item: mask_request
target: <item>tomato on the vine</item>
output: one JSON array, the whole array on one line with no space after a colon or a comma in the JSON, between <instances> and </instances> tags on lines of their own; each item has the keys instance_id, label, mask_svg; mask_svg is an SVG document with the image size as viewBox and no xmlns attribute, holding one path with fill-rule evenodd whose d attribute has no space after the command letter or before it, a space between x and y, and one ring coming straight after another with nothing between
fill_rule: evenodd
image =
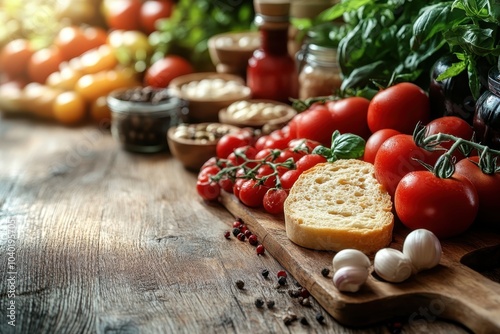
<instances>
[{"instance_id":1,"label":"tomato on the vine","mask_svg":"<svg viewBox=\"0 0 500 334\"><path fill-rule=\"evenodd\" d=\"M437 118L428 123L426 127L427 131L426 135L432 135L440 133L452 135L456 137L461 138L467 140L471 140L473 136L473 129L464 119L454 116L442 116L444 117ZM463 159L465 156L458 150L454 150L452 154L459 160ZM449 149L455 141L447 141L440 144L443 148Z\"/></svg>"},{"instance_id":2,"label":"tomato on the vine","mask_svg":"<svg viewBox=\"0 0 500 334\"><path fill-rule=\"evenodd\" d=\"M196 184L196 188L198 193L204 200L211 201L215 200L219 197L220 193L220 187L218 183L217 182L208 180L209 181L198 180Z\"/></svg>"},{"instance_id":3,"label":"tomato on the vine","mask_svg":"<svg viewBox=\"0 0 500 334\"><path fill-rule=\"evenodd\" d=\"M380 147L376 155L374 163L375 175L377 179L385 188L389 193L393 196L397 186L401 179L408 173L414 171L423 170L427 169L418 160L431 165L435 164L440 155L440 151L430 152L425 150L417 146L413 140L412 136L404 134L398 134L387 139Z\"/></svg>"},{"instance_id":4,"label":"tomato on the vine","mask_svg":"<svg viewBox=\"0 0 500 334\"><path fill-rule=\"evenodd\" d=\"M477 213L479 201L477 192L473 184L465 177L456 173L450 178L439 178L429 171L415 171L404 176L399 183L396 190L394 200L395 209L398 217L404 225L413 230L423 228L432 232L439 238L446 238L456 236L467 230L473 223Z\"/></svg>"},{"instance_id":5,"label":"tomato on the vine","mask_svg":"<svg viewBox=\"0 0 500 334\"><path fill-rule=\"evenodd\" d=\"M228 155L227 160L234 166L238 166L242 164L245 160L240 156L243 155L248 159L254 159L257 153L256 149L253 146L247 145L239 147L233 150L233 152ZM253 163L247 163L247 166L251 168L256 164L252 162Z\"/></svg>"},{"instance_id":6,"label":"tomato on the vine","mask_svg":"<svg viewBox=\"0 0 500 334\"><path fill-rule=\"evenodd\" d=\"M301 172L303 172L311 168L320 163L323 163L327 161L327 160L324 156L316 154L308 154L299 159L296 163L296 169Z\"/></svg>"},{"instance_id":7,"label":"tomato on the vine","mask_svg":"<svg viewBox=\"0 0 500 334\"><path fill-rule=\"evenodd\" d=\"M498 193L500 189L500 173L488 174L483 173L477 164L479 161L479 156L474 156L466 159L463 159L456 163L455 168L455 173L462 175L471 181L474 185L477 191L479 199L479 209L477 219L477 223L480 225L486 225L494 227L500 227L500 212L498 206Z\"/></svg>"},{"instance_id":8,"label":"tomato on the vine","mask_svg":"<svg viewBox=\"0 0 500 334\"><path fill-rule=\"evenodd\" d=\"M264 209L268 212L272 214L278 214L283 213L284 207L284 203L288 195L284 189L270 188L272 189L268 189L263 198L263 203Z\"/></svg>"},{"instance_id":9,"label":"tomato on the vine","mask_svg":"<svg viewBox=\"0 0 500 334\"><path fill-rule=\"evenodd\" d=\"M372 133L382 129L393 129L405 134L412 134L418 122L428 123L430 115L430 105L428 96L424 90L415 84L408 82L402 82L380 91L372 98L368 109L367 120L369 128Z\"/></svg>"},{"instance_id":10,"label":"tomato on the vine","mask_svg":"<svg viewBox=\"0 0 500 334\"><path fill-rule=\"evenodd\" d=\"M301 174L302 172L296 169L292 170L289 170L280 176L280 181L283 188L283 189L287 190L291 189L291 188Z\"/></svg>"},{"instance_id":11,"label":"tomato on the vine","mask_svg":"<svg viewBox=\"0 0 500 334\"><path fill-rule=\"evenodd\" d=\"M369 162L373 164L375 161L375 157L381 145L389 138L398 134L402 134L399 131L391 129L382 129L377 131L370 136L366 142L364 154L363 159L364 161Z\"/></svg>"},{"instance_id":12,"label":"tomato on the vine","mask_svg":"<svg viewBox=\"0 0 500 334\"><path fill-rule=\"evenodd\" d=\"M268 189L262 185L259 185L256 180L250 179L244 181L241 186L238 197L242 203L250 207L259 207L263 205L263 200L264 196Z\"/></svg>"},{"instance_id":13,"label":"tomato on the vine","mask_svg":"<svg viewBox=\"0 0 500 334\"><path fill-rule=\"evenodd\" d=\"M250 144L249 139L243 136L238 133L230 133L221 137L217 143L216 148L216 154L218 158L225 159L237 148L249 145Z\"/></svg>"}]
</instances>

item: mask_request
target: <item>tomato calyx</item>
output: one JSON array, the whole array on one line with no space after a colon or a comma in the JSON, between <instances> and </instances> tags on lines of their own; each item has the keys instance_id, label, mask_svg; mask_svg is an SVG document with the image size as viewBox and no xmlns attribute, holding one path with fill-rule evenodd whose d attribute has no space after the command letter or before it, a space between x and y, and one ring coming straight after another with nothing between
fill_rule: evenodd
<instances>
[{"instance_id":1,"label":"tomato calyx","mask_svg":"<svg viewBox=\"0 0 500 334\"><path fill-rule=\"evenodd\" d=\"M341 134L337 129L332 135L332 143L330 148L320 145L315 148L312 153L321 155L325 157L328 162L333 162L339 159L357 159L362 157L364 153L364 148L366 143L364 139L357 135L352 134L348 133Z\"/></svg>"},{"instance_id":2,"label":"tomato calyx","mask_svg":"<svg viewBox=\"0 0 500 334\"><path fill-rule=\"evenodd\" d=\"M448 178L452 176L455 171L455 167L456 159L452 155L454 151L459 150L465 157L469 157L474 150L478 150L480 158L478 162L473 162L484 173L490 175L500 172L500 166L497 162L500 155L500 151L489 148L488 146L477 143L472 140L468 140L454 136L449 134L441 133L431 135L427 135L427 127L419 122L416 127L413 134L413 139L418 146L428 151L444 150L446 152L441 155L433 167L420 161L419 162L438 177L443 178ZM441 143L451 140L453 143L449 149L442 148Z\"/></svg>"}]
</instances>

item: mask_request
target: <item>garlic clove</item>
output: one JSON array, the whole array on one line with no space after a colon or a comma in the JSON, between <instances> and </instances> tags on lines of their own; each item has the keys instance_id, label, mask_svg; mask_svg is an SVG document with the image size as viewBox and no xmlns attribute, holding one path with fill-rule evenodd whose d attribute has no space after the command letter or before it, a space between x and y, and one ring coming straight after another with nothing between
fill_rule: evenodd
<instances>
[{"instance_id":1,"label":"garlic clove","mask_svg":"<svg viewBox=\"0 0 500 334\"><path fill-rule=\"evenodd\" d=\"M362 252L358 250L354 249L344 249L335 254L332 261L333 267L333 271L335 272L339 269L345 266L359 266L368 269L371 264L369 258Z\"/></svg>"},{"instance_id":2,"label":"garlic clove","mask_svg":"<svg viewBox=\"0 0 500 334\"><path fill-rule=\"evenodd\" d=\"M432 268L438 265L440 261L442 253L442 249L440 241L431 231L424 229L417 229L408 234L403 245L403 253L407 255L411 259L414 269L414 273L424 270Z\"/></svg>"},{"instance_id":3,"label":"garlic clove","mask_svg":"<svg viewBox=\"0 0 500 334\"><path fill-rule=\"evenodd\" d=\"M335 285L339 291L350 292L357 292L360 288L366 281L368 277L368 269L364 267L356 266L344 266L335 271L333 278L334 285Z\"/></svg>"},{"instance_id":4,"label":"garlic clove","mask_svg":"<svg viewBox=\"0 0 500 334\"><path fill-rule=\"evenodd\" d=\"M413 269L412 264L410 258L403 253L395 249L389 248L385 248L378 251L375 256L374 261L374 269L377 274L384 279L389 282L397 283L402 282L409 278L411 276Z\"/></svg>"}]
</instances>

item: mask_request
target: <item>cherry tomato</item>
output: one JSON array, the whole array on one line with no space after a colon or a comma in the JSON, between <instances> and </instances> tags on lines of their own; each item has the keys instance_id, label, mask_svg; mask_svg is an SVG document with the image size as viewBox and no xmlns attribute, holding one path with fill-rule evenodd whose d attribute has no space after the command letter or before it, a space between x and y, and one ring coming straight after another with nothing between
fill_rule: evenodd
<instances>
[{"instance_id":1,"label":"cherry tomato","mask_svg":"<svg viewBox=\"0 0 500 334\"><path fill-rule=\"evenodd\" d=\"M234 183L233 189L233 193L238 199L239 197L240 191L243 184L243 183L247 181L246 179L238 178L237 178Z\"/></svg>"},{"instance_id":2,"label":"cherry tomato","mask_svg":"<svg viewBox=\"0 0 500 334\"><path fill-rule=\"evenodd\" d=\"M284 207L284 203L288 195L286 191L283 189L270 188L272 189L268 189L263 198L263 203L264 209L268 212L272 214L278 214L283 213Z\"/></svg>"},{"instance_id":3,"label":"cherry tomato","mask_svg":"<svg viewBox=\"0 0 500 334\"><path fill-rule=\"evenodd\" d=\"M499 227L500 225L500 216L498 196L498 192L500 189L500 173L488 174L483 173L480 168L476 165L479 161L479 156L474 156L462 160L456 163L455 168L456 168L455 173L465 176L468 179L473 183L477 191L479 198L479 209L477 219L477 224Z\"/></svg>"},{"instance_id":4,"label":"cherry tomato","mask_svg":"<svg viewBox=\"0 0 500 334\"><path fill-rule=\"evenodd\" d=\"M233 192L234 183L227 175L223 175L219 181L219 183L220 187L225 191L231 193Z\"/></svg>"},{"instance_id":5,"label":"cherry tomato","mask_svg":"<svg viewBox=\"0 0 500 334\"><path fill-rule=\"evenodd\" d=\"M306 154L303 152L297 151L299 152L294 152L292 149L286 148L282 150L281 151L279 156L276 160L276 162L284 162L291 158L294 162L298 161L301 158Z\"/></svg>"},{"instance_id":6,"label":"cherry tomato","mask_svg":"<svg viewBox=\"0 0 500 334\"><path fill-rule=\"evenodd\" d=\"M335 130L339 130L340 133L352 133L358 135L366 140L370 136L371 132L368 126L367 119L368 108L371 100L361 97L348 97L339 100L326 102L326 105L336 123Z\"/></svg>"},{"instance_id":7,"label":"cherry tomato","mask_svg":"<svg viewBox=\"0 0 500 334\"><path fill-rule=\"evenodd\" d=\"M364 155L363 159L367 162L374 163L376 154L381 145L389 138L398 134L402 134L399 131L391 129L382 129L377 131L370 136L366 142L365 147Z\"/></svg>"},{"instance_id":8,"label":"cherry tomato","mask_svg":"<svg viewBox=\"0 0 500 334\"><path fill-rule=\"evenodd\" d=\"M309 109L301 113L296 122L296 138L305 138L320 142L324 146L330 147L332 134L336 128L335 120L333 118L331 114L326 107Z\"/></svg>"},{"instance_id":9,"label":"cherry tomato","mask_svg":"<svg viewBox=\"0 0 500 334\"><path fill-rule=\"evenodd\" d=\"M258 160L273 161L277 159L274 156L274 152L276 151L270 148L264 148L257 152L256 156L255 154L255 159Z\"/></svg>"},{"instance_id":10,"label":"cherry tomato","mask_svg":"<svg viewBox=\"0 0 500 334\"><path fill-rule=\"evenodd\" d=\"M249 140L236 133L230 133L221 137L217 143L216 148L216 154L218 158L225 159L237 148L249 145Z\"/></svg>"},{"instance_id":11,"label":"cherry tomato","mask_svg":"<svg viewBox=\"0 0 500 334\"><path fill-rule=\"evenodd\" d=\"M196 184L196 188L198 193L204 200L211 201L215 200L219 197L220 193L220 187L218 183L213 181L202 181L198 180Z\"/></svg>"},{"instance_id":12,"label":"cherry tomato","mask_svg":"<svg viewBox=\"0 0 500 334\"><path fill-rule=\"evenodd\" d=\"M414 171L425 170L425 167L416 160L419 160L431 165L434 165L440 155L440 152L429 152L417 146L413 140L412 136L404 134L398 134L387 139L380 147L376 155L374 164L375 172L375 176L378 180L393 197L397 186L401 179L408 173Z\"/></svg>"},{"instance_id":13,"label":"cherry tomato","mask_svg":"<svg viewBox=\"0 0 500 334\"><path fill-rule=\"evenodd\" d=\"M319 142L304 138L297 138L289 141L288 145L288 149L289 148L295 151L302 151L305 153L312 153L315 147L316 147L322 144Z\"/></svg>"},{"instance_id":14,"label":"cherry tomato","mask_svg":"<svg viewBox=\"0 0 500 334\"><path fill-rule=\"evenodd\" d=\"M214 165L208 165L210 166L203 167L198 174L198 180L201 181L205 181L209 180L210 176L213 176L217 174L220 170L220 168L218 166Z\"/></svg>"},{"instance_id":15,"label":"cherry tomato","mask_svg":"<svg viewBox=\"0 0 500 334\"><path fill-rule=\"evenodd\" d=\"M193 66L185 59L179 56L170 55L158 60L151 65L146 71L144 79L144 84L148 86L163 88L168 86L171 80L175 78L183 75L190 74L194 72Z\"/></svg>"},{"instance_id":16,"label":"cherry tomato","mask_svg":"<svg viewBox=\"0 0 500 334\"><path fill-rule=\"evenodd\" d=\"M299 171L303 172L311 168L320 163L323 163L327 161L326 158L320 155L316 154L308 154L299 159L296 163L296 167Z\"/></svg>"},{"instance_id":17,"label":"cherry tomato","mask_svg":"<svg viewBox=\"0 0 500 334\"><path fill-rule=\"evenodd\" d=\"M142 4L142 0L103 0L103 15L107 24L109 28L115 29L132 30L140 30L141 27L139 14L141 9Z\"/></svg>"},{"instance_id":18,"label":"cherry tomato","mask_svg":"<svg viewBox=\"0 0 500 334\"><path fill-rule=\"evenodd\" d=\"M155 0L147 0L142 4L140 12L140 20L142 29L145 33L149 34L156 31L156 24L157 20L170 17L172 13L174 5L173 1L167 0L163 0L159 1Z\"/></svg>"},{"instance_id":19,"label":"cherry tomato","mask_svg":"<svg viewBox=\"0 0 500 334\"><path fill-rule=\"evenodd\" d=\"M40 83L45 83L47 79L50 74L59 70L59 67L63 60L60 51L57 47L53 46L49 48L41 49L35 52L31 57L28 63L28 73L32 81Z\"/></svg>"},{"instance_id":20,"label":"cherry tomato","mask_svg":"<svg viewBox=\"0 0 500 334\"><path fill-rule=\"evenodd\" d=\"M67 91L58 95L54 102L53 109L53 114L55 119L61 123L68 125L73 125L79 123L85 119L86 115L86 103L84 99L77 93L72 91Z\"/></svg>"},{"instance_id":21,"label":"cherry tomato","mask_svg":"<svg viewBox=\"0 0 500 334\"><path fill-rule=\"evenodd\" d=\"M114 68L118 65L118 61L112 48L108 45L102 45L84 53L80 56L79 63L82 72L86 74L94 74L102 71L115 69Z\"/></svg>"},{"instance_id":22,"label":"cherry tomato","mask_svg":"<svg viewBox=\"0 0 500 334\"><path fill-rule=\"evenodd\" d=\"M283 189L287 190L291 189L291 188L301 174L302 172L298 170L288 170L282 175L280 177L281 184Z\"/></svg>"},{"instance_id":23,"label":"cherry tomato","mask_svg":"<svg viewBox=\"0 0 500 334\"><path fill-rule=\"evenodd\" d=\"M403 82L387 88L377 93L372 99L368 108L367 120L369 128L372 133L382 129L393 129L405 134L412 134L418 122L428 123L430 115L430 108L429 99L425 91L415 84L407 82Z\"/></svg>"},{"instance_id":24,"label":"cherry tomato","mask_svg":"<svg viewBox=\"0 0 500 334\"><path fill-rule=\"evenodd\" d=\"M239 147L233 150L233 152L229 154L227 158L230 163L234 166L238 166L245 162L245 159L240 156L245 155L247 159L254 159L257 152L255 148L252 146L247 145L245 146ZM257 163L252 162L252 163L248 162L246 166L250 168L252 168Z\"/></svg>"},{"instance_id":25,"label":"cherry tomato","mask_svg":"<svg viewBox=\"0 0 500 334\"><path fill-rule=\"evenodd\" d=\"M263 200L264 196L268 189L262 185L258 185L256 180L250 179L242 183L239 193L238 197L242 203L249 207L259 207L263 205Z\"/></svg>"},{"instance_id":26,"label":"cherry tomato","mask_svg":"<svg viewBox=\"0 0 500 334\"><path fill-rule=\"evenodd\" d=\"M454 116L444 116L433 120L427 124L427 134L430 135L441 133L445 134L449 134L467 140L471 140L473 136L473 129L464 119ZM453 153L457 160L461 160L465 157L459 150L455 150ZM449 141L445 142L441 142L441 146L447 149L451 147L454 141Z\"/></svg>"},{"instance_id":27,"label":"cherry tomato","mask_svg":"<svg viewBox=\"0 0 500 334\"><path fill-rule=\"evenodd\" d=\"M34 52L29 41L25 39L16 39L9 42L1 49L0 54L0 72L6 73L9 77L13 79L26 74L26 70L29 62Z\"/></svg>"},{"instance_id":28,"label":"cherry tomato","mask_svg":"<svg viewBox=\"0 0 500 334\"><path fill-rule=\"evenodd\" d=\"M103 29L95 27L82 28L75 26L68 26L61 29L55 38L54 43L59 49L61 53L61 57L66 61L79 56L88 51L106 43L107 35Z\"/></svg>"},{"instance_id":29,"label":"cherry tomato","mask_svg":"<svg viewBox=\"0 0 500 334\"><path fill-rule=\"evenodd\" d=\"M456 173L450 178L438 178L430 171L415 171L404 176L399 183L396 190L394 200L396 213L403 224L413 230L423 228L432 232L439 238L447 238L459 235L465 231L472 225L478 211L478 194L473 184L465 177Z\"/></svg>"}]
</instances>

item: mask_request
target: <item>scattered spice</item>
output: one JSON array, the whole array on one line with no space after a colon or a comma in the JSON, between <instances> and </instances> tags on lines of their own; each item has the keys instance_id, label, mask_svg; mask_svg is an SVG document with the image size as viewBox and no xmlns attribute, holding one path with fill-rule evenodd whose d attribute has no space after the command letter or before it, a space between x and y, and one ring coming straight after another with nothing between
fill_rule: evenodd
<instances>
[{"instance_id":1,"label":"scattered spice","mask_svg":"<svg viewBox=\"0 0 500 334\"><path fill-rule=\"evenodd\" d=\"M274 308L275 304L276 303L272 300L271 300L267 302L267 306L269 310L270 309Z\"/></svg>"},{"instance_id":2,"label":"scattered spice","mask_svg":"<svg viewBox=\"0 0 500 334\"><path fill-rule=\"evenodd\" d=\"M323 324L325 323L325 319L323 315L319 312L317 312L315 317L318 323Z\"/></svg>"},{"instance_id":3,"label":"scattered spice","mask_svg":"<svg viewBox=\"0 0 500 334\"><path fill-rule=\"evenodd\" d=\"M264 302L261 298L257 298L255 301L255 306L258 308L262 308L264 304Z\"/></svg>"},{"instance_id":4,"label":"scattered spice","mask_svg":"<svg viewBox=\"0 0 500 334\"><path fill-rule=\"evenodd\" d=\"M286 279L287 275L286 271L282 270L280 270L279 272L278 270L277 276L278 278L283 277L285 277Z\"/></svg>"},{"instance_id":5,"label":"scattered spice","mask_svg":"<svg viewBox=\"0 0 500 334\"><path fill-rule=\"evenodd\" d=\"M265 249L263 245L261 244L260 246L259 244L256 248L256 253L259 255L264 255L265 251Z\"/></svg>"},{"instance_id":6,"label":"scattered spice","mask_svg":"<svg viewBox=\"0 0 500 334\"><path fill-rule=\"evenodd\" d=\"M227 239L229 239L231 234L230 231L225 231L224 233L224 237Z\"/></svg>"},{"instance_id":7,"label":"scattered spice","mask_svg":"<svg viewBox=\"0 0 500 334\"><path fill-rule=\"evenodd\" d=\"M256 246L258 244L258 240L256 235L251 235L248 237L248 241L251 245Z\"/></svg>"},{"instance_id":8,"label":"scattered spice","mask_svg":"<svg viewBox=\"0 0 500 334\"><path fill-rule=\"evenodd\" d=\"M298 290L294 289L289 289L288 292L289 296L293 298L298 298L300 294Z\"/></svg>"},{"instance_id":9,"label":"scattered spice","mask_svg":"<svg viewBox=\"0 0 500 334\"><path fill-rule=\"evenodd\" d=\"M302 302L301 303L302 305L306 307L310 307L311 306L311 302L310 298L303 298Z\"/></svg>"},{"instance_id":10,"label":"scattered spice","mask_svg":"<svg viewBox=\"0 0 500 334\"><path fill-rule=\"evenodd\" d=\"M291 325L293 322L297 320L297 316L295 314L291 313L290 313L283 317L284 324L287 326Z\"/></svg>"},{"instance_id":11,"label":"scattered spice","mask_svg":"<svg viewBox=\"0 0 500 334\"><path fill-rule=\"evenodd\" d=\"M236 283L237 288L241 290L242 289L244 289L244 285L245 285L244 281L240 280L237 280Z\"/></svg>"},{"instance_id":12,"label":"scattered spice","mask_svg":"<svg viewBox=\"0 0 500 334\"><path fill-rule=\"evenodd\" d=\"M241 241L245 241L246 237L245 238L245 234L240 232L237 236L237 239Z\"/></svg>"},{"instance_id":13,"label":"scattered spice","mask_svg":"<svg viewBox=\"0 0 500 334\"><path fill-rule=\"evenodd\" d=\"M327 277L328 277L329 273L330 275L330 270L327 268L323 268L321 272L322 276Z\"/></svg>"},{"instance_id":14,"label":"scattered spice","mask_svg":"<svg viewBox=\"0 0 500 334\"><path fill-rule=\"evenodd\" d=\"M240 227L244 224L240 221L242 220L237 220L233 222L233 228L242 228Z\"/></svg>"},{"instance_id":15,"label":"scattered spice","mask_svg":"<svg viewBox=\"0 0 500 334\"><path fill-rule=\"evenodd\" d=\"M305 326L309 326L309 323L306 317L301 317L300 319L300 323Z\"/></svg>"},{"instance_id":16,"label":"scattered spice","mask_svg":"<svg viewBox=\"0 0 500 334\"><path fill-rule=\"evenodd\" d=\"M268 278L269 274L269 271L267 269L263 269L261 273L261 274L264 278Z\"/></svg>"},{"instance_id":17,"label":"scattered spice","mask_svg":"<svg viewBox=\"0 0 500 334\"><path fill-rule=\"evenodd\" d=\"M232 232L235 237L237 237L238 234L241 233L240 229L238 228L233 228Z\"/></svg>"},{"instance_id":18,"label":"scattered spice","mask_svg":"<svg viewBox=\"0 0 500 334\"><path fill-rule=\"evenodd\" d=\"M282 286L286 284L286 278L285 276L281 276L280 278L279 276L278 282L280 286Z\"/></svg>"},{"instance_id":19,"label":"scattered spice","mask_svg":"<svg viewBox=\"0 0 500 334\"><path fill-rule=\"evenodd\" d=\"M251 231L247 229L247 230L244 231L245 236L248 238L253 235Z\"/></svg>"},{"instance_id":20,"label":"scattered spice","mask_svg":"<svg viewBox=\"0 0 500 334\"><path fill-rule=\"evenodd\" d=\"M302 298L306 298L310 297L310 295L309 291L305 288L301 287L303 288L300 288L299 292L300 296L304 297Z\"/></svg>"}]
</instances>

